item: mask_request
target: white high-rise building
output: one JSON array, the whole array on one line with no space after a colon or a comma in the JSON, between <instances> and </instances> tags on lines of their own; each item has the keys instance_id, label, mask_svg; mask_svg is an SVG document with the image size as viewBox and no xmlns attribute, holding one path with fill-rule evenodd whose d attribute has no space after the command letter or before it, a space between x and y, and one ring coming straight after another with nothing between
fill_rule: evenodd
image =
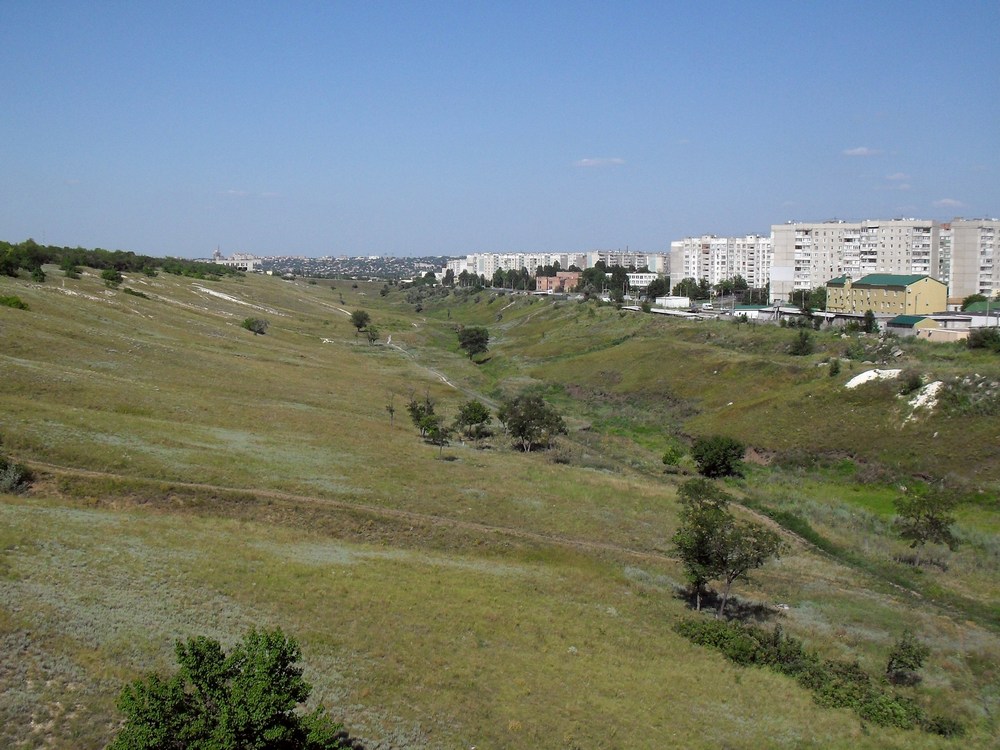
<instances>
[{"instance_id":1,"label":"white high-rise building","mask_svg":"<svg viewBox=\"0 0 1000 750\"><path fill-rule=\"evenodd\" d=\"M949 285L949 297L962 298L978 293L993 297L1000 292L1000 219L965 219L955 218L942 233L947 239L949 254L948 275L945 279Z\"/></svg>"},{"instance_id":2,"label":"white high-rise building","mask_svg":"<svg viewBox=\"0 0 1000 750\"><path fill-rule=\"evenodd\" d=\"M816 223L791 222L772 226L773 256L770 279L772 300L788 300L794 291L813 289L836 277L849 276L856 279L872 273L906 274L921 274L937 278L941 271L939 260L940 225L933 220L896 219L887 221L869 220L858 222L831 221Z\"/></svg>"},{"instance_id":3,"label":"white high-rise building","mask_svg":"<svg viewBox=\"0 0 1000 750\"><path fill-rule=\"evenodd\" d=\"M762 287L769 283L772 247L771 237L752 234L738 237L720 237L713 235L685 238L671 243L670 262L670 274L671 284L677 284L684 278L705 279L712 285L741 275L750 287Z\"/></svg>"}]
</instances>

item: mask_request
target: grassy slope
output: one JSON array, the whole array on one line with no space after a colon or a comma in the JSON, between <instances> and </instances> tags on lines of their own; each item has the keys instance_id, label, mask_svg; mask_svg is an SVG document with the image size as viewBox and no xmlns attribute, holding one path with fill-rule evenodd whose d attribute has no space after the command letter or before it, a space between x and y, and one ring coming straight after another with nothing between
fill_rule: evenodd
<instances>
[{"instance_id":1,"label":"grassy slope","mask_svg":"<svg viewBox=\"0 0 1000 750\"><path fill-rule=\"evenodd\" d=\"M709 416L737 386L742 400L785 410L776 383L807 403L815 372L798 362L774 363L681 337L669 352L649 342L665 335L661 322L573 305L487 300L430 305L422 316L367 285L288 283L263 277L208 283L163 276L126 282L151 296L148 300L106 290L94 275L64 281L54 272L45 285L0 278L0 294L18 294L32 310L0 309L0 431L8 451L41 467L43 479L30 499L8 497L0 507L0 629L7 666L0 670L0 743L99 748L112 731L114 696L123 681L145 669L169 665L171 639L203 632L232 642L250 623L280 624L300 638L317 696L361 735L410 747L898 746L933 747L948 744L922 734L862 727L851 714L820 709L788 680L762 672L740 672L673 635L671 625L687 611L671 594L681 570L666 554L676 515L673 485L651 477L661 425L682 431L715 430ZM798 544L741 594L790 604L784 624L828 654L855 655L874 670L905 620L935 646L924 698L969 720L972 744L985 744L995 730L983 712L996 704L998 638L978 626L926 607L868 574ZM445 462L413 435L402 406L408 394L430 392L450 415L465 396L438 376L487 396L535 382L576 413L572 425L595 424L567 449L576 466L555 465L544 456L449 446ZM493 358L478 368L456 351L451 327L459 321L491 325ZM344 310L368 308L381 332L402 348L372 347L355 336ZM270 319L269 334L256 338L238 325L249 314ZM398 412L392 428L385 407L392 397ZM632 469L609 461L620 452Z\"/></svg>"}]
</instances>

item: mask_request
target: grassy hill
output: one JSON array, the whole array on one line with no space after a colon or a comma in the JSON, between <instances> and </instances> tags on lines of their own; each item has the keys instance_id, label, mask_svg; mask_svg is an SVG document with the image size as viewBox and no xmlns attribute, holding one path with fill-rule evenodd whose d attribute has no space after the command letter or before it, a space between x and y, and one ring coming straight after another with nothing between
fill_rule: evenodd
<instances>
[{"instance_id":1,"label":"grassy hill","mask_svg":"<svg viewBox=\"0 0 1000 750\"><path fill-rule=\"evenodd\" d=\"M314 699L377 747L945 747L956 743L933 735L867 725L849 711L822 708L792 680L761 670L741 669L674 633L674 624L692 615L675 590L684 577L669 544L677 522L676 476L664 474L659 458L668 444L715 432L735 435L754 447L760 463L730 488L755 512L784 522L790 551L734 593L827 657L854 658L876 673L905 625L933 649L916 701L964 721L966 746L988 746L997 739L1000 673L997 432L988 397L962 391L951 408L916 415L886 382L848 391L842 385L870 357L885 356L940 379L978 375L968 390L1000 378L996 359L963 350L900 345L901 353L875 352L876 342L817 333L817 353L795 358L784 352L796 332L769 327L679 323L590 305L482 293L426 297L374 284L251 277L213 281L128 275L121 288L109 289L93 271L74 281L49 268L48 282L0 277L0 295L17 295L29 309L0 308L0 449L34 468L38 479L28 495L0 495L0 746L101 748L115 732L114 700L124 682L149 669L169 669L174 639L203 633L233 644L250 625L279 625L300 640ZM538 389L567 416L571 434L551 453L518 453L496 439L487 449L455 442L442 451L419 440L402 407L411 395L429 395L449 417L473 393L490 402L526 387ZM889 532L892 502L902 485L942 480L962 496L959 551L935 550L940 565L917 572L893 559L907 550ZM475 364L457 348L456 325L487 325L491 353ZM369 310L381 339L374 347L349 324L352 309ZM248 315L269 320L267 335L257 336L239 326ZM848 351L840 377L830 377L822 360Z\"/></svg>"}]
</instances>

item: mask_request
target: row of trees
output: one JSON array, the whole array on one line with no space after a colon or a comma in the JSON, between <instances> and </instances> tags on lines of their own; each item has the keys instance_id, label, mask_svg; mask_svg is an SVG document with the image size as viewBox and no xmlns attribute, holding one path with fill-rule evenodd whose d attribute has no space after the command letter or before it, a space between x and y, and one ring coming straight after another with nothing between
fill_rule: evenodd
<instances>
[{"instance_id":1,"label":"row of trees","mask_svg":"<svg viewBox=\"0 0 1000 750\"><path fill-rule=\"evenodd\" d=\"M218 264L175 258L156 258L122 250L111 251L100 248L90 249L40 245L31 239L16 244L0 241L0 274L14 276L22 269L28 271L37 281L44 281L43 264L56 264L69 277L77 276L81 267L154 275L158 268L168 273L202 278L240 274L237 269Z\"/></svg>"},{"instance_id":2,"label":"row of trees","mask_svg":"<svg viewBox=\"0 0 1000 750\"><path fill-rule=\"evenodd\" d=\"M562 417L537 394L523 393L502 400L494 415L516 447L527 453L535 449L548 449L557 435L566 434L567 429ZM411 395L405 407L420 436L443 450L456 432L471 440L478 441L493 434L490 426L493 416L488 407L474 398L461 404L453 422L449 424L443 415L436 412L436 404L427 393L422 399ZM395 411L392 395L386 407L392 421Z\"/></svg>"}]
</instances>

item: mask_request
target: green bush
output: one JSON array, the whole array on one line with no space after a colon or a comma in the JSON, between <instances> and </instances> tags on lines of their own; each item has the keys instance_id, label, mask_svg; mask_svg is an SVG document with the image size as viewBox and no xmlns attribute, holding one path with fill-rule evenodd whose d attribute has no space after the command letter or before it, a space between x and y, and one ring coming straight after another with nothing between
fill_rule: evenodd
<instances>
[{"instance_id":1,"label":"green bush","mask_svg":"<svg viewBox=\"0 0 1000 750\"><path fill-rule=\"evenodd\" d=\"M808 330L800 329L796 337L790 346L789 353L795 356L803 356L811 354L814 350L814 343L811 335Z\"/></svg>"},{"instance_id":2,"label":"green bush","mask_svg":"<svg viewBox=\"0 0 1000 750\"><path fill-rule=\"evenodd\" d=\"M109 268L102 271L101 276L108 286L114 286L122 282L124 278L118 270L114 268Z\"/></svg>"},{"instance_id":3,"label":"green bush","mask_svg":"<svg viewBox=\"0 0 1000 750\"><path fill-rule=\"evenodd\" d=\"M0 296L0 306L10 307L15 309L28 310L28 305L22 301L19 297L12 295L7 296Z\"/></svg>"},{"instance_id":4,"label":"green bush","mask_svg":"<svg viewBox=\"0 0 1000 750\"><path fill-rule=\"evenodd\" d=\"M696 439L693 444L690 453L698 468L699 473L708 478L716 478L730 476L741 476L743 469L743 459L746 448L742 442L727 436L718 435Z\"/></svg>"},{"instance_id":5,"label":"green bush","mask_svg":"<svg viewBox=\"0 0 1000 750\"><path fill-rule=\"evenodd\" d=\"M1000 353L1000 329L993 327L980 327L971 330L966 340L967 348L972 349L984 348L991 351Z\"/></svg>"},{"instance_id":6,"label":"green bush","mask_svg":"<svg viewBox=\"0 0 1000 750\"><path fill-rule=\"evenodd\" d=\"M134 290L130 288L126 287L121 290L126 294L146 299L149 299L148 295L140 291Z\"/></svg>"},{"instance_id":7,"label":"green bush","mask_svg":"<svg viewBox=\"0 0 1000 750\"><path fill-rule=\"evenodd\" d=\"M12 494L18 494L27 490L34 479L34 475L25 465L11 461L6 457L0 454L0 492Z\"/></svg>"},{"instance_id":8,"label":"green bush","mask_svg":"<svg viewBox=\"0 0 1000 750\"><path fill-rule=\"evenodd\" d=\"M922 376L918 371L911 369L907 369L900 374L899 381L899 393L902 395L907 395L920 389L923 384L923 380Z\"/></svg>"},{"instance_id":9,"label":"green bush","mask_svg":"<svg viewBox=\"0 0 1000 750\"><path fill-rule=\"evenodd\" d=\"M257 335L263 335L266 331L269 325L268 321L264 319L249 317L242 321L241 326Z\"/></svg>"},{"instance_id":10,"label":"green bush","mask_svg":"<svg viewBox=\"0 0 1000 750\"><path fill-rule=\"evenodd\" d=\"M959 736L964 730L961 723L948 717L928 717L915 701L886 690L856 662L821 660L815 652L807 651L799 640L784 635L779 625L770 632L753 625L717 620L685 620L675 626L678 633L695 643L716 648L732 661L743 666L764 666L797 679L802 686L811 689L818 705L833 708L850 708L865 720L878 725L908 729L920 727L925 731L946 736Z\"/></svg>"}]
</instances>

